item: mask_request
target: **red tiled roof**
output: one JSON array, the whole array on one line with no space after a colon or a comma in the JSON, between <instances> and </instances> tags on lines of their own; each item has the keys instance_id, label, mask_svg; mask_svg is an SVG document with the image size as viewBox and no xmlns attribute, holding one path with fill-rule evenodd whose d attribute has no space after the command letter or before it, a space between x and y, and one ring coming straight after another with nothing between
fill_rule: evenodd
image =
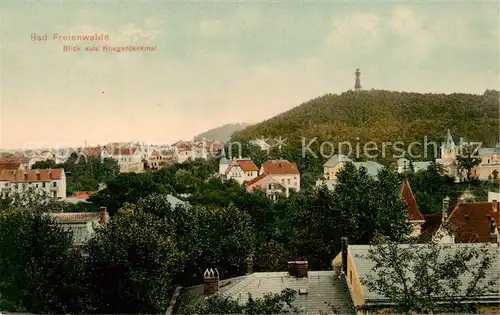
<instances>
[{"instance_id":1,"label":"red tiled roof","mask_svg":"<svg viewBox=\"0 0 500 315\"><path fill-rule=\"evenodd\" d=\"M0 181L24 182L25 181L31 182L42 181L57 180L61 179L64 175L64 169L30 169L28 170L4 170L0 172Z\"/></svg>"},{"instance_id":2,"label":"red tiled roof","mask_svg":"<svg viewBox=\"0 0 500 315\"><path fill-rule=\"evenodd\" d=\"M244 171L256 171L260 170L258 168L252 160L236 160L236 164Z\"/></svg>"},{"instance_id":3,"label":"red tiled roof","mask_svg":"<svg viewBox=\"0 0 500 315\"><path fill-rule=\"evenodd\" d=\"M263 163L262 166L265 174L280 175L294 174L298 175L300 174L298 170L297 166L295 162L290 162L286 160L268 160Z\"/></svg>"},{"instance_id":4,"label":"red tiled roof","mask_svg":"<svg viewBox=\"0 0 500 315\"><path fill-rule=\"evenodd\" d=\"M90 197L91 193L92 192L75 192L74 194L66 198L73 198L84 199L88 199Z\"/></svg>"},{"instance_id":5,"label":"red tiled roof","mask_svg":"<svg viewBox=\"0 0 500 315\"><path fill-rule=\"evenodd\" d=\"M103 147L99 146L95 147L87 147L79 150L79 152L81 152L85 155L91 157L100 157L103 150Z\"/></svg>"},{"instance_id":6,"label":"red tiled roof","mask_svg":"<svg viewBox=\"0 0 500 315\"><path fill-rule=\"evenodd\" d=\"M14 162L0 161L0 171L5 170L17 170L20 168L21 164L21 162Z\"/></svg>"},{"instance_id":7,"label":"red tiled roof","mask_svg":"<svg viewBox=\"0 0 500 315\"><path fill-rule=\"evenodd\" d=\"M250 180L246 182L246 185L247 187L252 185L256 183L261 180L267 176L266 174L262 174L258 176L257 177Z\"/></svg>"},{"instance_id":8,"label":"red tiled roof","mask_svg":"<svg viewBox=\"0 0 500 315\"><path fill-rule=\"evenodd\" d=\"M489 202L467 203L463 202L457 205L449 217L448 221L452 226L454 230L455 238L456 243L478 242L483 243L489 242L491 229L491 219L494 219L497 223L500 222L499 210L500 205L499 201L495 203Z\"/></svg>"},{"instance_id":9,"label":"red tiled roof","mask_svg":"<svg viewBox=\"0 0 500 315\"><path fill-rule=\"evenodd\" d=\"M425 220L422 214L418 208L418 206L414 196L411 189L409 182L407 178L406 177L403 181L402 186L402 197L405 202L407 211L407 213L411 221L423 221Z\"/></svg>"}]
</instances>

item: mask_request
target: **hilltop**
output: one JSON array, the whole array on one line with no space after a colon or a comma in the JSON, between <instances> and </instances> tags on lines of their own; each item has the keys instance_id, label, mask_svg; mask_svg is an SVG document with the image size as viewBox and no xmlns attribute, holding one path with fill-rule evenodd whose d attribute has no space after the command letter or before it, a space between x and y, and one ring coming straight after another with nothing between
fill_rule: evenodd
<instances>
[{"instance_id":1,"label":"hilltop","mask_svg":"<svg viewBox=\"0 0 500 315\"><path fill-rule=\"evenodd\" d=\"M306 137L305 144L314 138L319 139L310 147L318 151L321 141L329 141L335 144L345 141L364 143L374 141L378 143L402 141L407 144L413 141L423 142L425 137L430 141L442 142L448 128L455 138L463 137L471 141L481 141L485 145L493 145L499 141L499 92L488 89L483 95L465 94L427 94L373 90L356 92L350 91L338 95L328 94L309 101L263 122L253 125L233 134L233 141L251 140L262 137L271 138L282 137L287 139L287 149L296 152L302 148L302 137Z\"/></svg>"},{"instance_id":2,"label":"hilltop","mask_svg":"<svg viewBox=\"0 0 500 315\"><path fill-rule=\"evenodd\" d=\"M241 130L252 125L247 123L237 123L233 124L226 124L219 127L208 130L194 137L196 140L200 140L204 138L208 140L216 140L220 141L225 142L229 141L233 133Z\"/></svg>"}]
</instances>

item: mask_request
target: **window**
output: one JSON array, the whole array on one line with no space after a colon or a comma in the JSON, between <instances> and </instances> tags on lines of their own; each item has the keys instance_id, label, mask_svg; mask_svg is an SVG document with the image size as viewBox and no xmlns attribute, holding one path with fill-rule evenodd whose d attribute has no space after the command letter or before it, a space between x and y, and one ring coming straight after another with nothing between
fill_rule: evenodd
<instances>
[{"instance_id":1,"label":"window","mask_svg":"<svg viewBox=\"0 0 500 315\"><path fill-rule=\"evenodd\" d=\"M44 181L42 184L43 189L44 188L46 187L46 183Z\"/></svg>"},{"instance_id":2,"label":"window","mask_svg":"<svg viewBox=\"0 0 500 315\"><path fill-rule=\"evenodd\" d=\"M57 187L57 182L53 182L53 187Z\"/></svg>"},{"instance_id":3,"label":"window","mask_svg":"<svg viewBox=\"0 0 500 315\"><path fill-rule=\"evenodd\" d=\"M291 183L291 179L287 179L287 183L290 184Z\"/></svg>"},{"instance_id":4,"label":"window","mask_svg":"<svg viewBox=\"0 0 500 315\"><path fill-rule=\"evenodd\" d=\"M270 184L268 184L268 189L271 190L272 189L272 185Z\"/></svg>"}]
</instances>

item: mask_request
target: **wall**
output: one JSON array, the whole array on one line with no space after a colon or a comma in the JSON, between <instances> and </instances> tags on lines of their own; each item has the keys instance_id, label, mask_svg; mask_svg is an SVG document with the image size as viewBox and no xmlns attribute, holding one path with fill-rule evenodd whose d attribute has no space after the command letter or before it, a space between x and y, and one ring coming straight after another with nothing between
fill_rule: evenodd
<instances>
[{"instance_id":1,"label":"wall","mask_svg":"<svg viewBox=\"0 0 500 315\"><path fill-rule=\"evenodd\" d=\"M355 264L353 262L353 258L349 250L348 252L347 272L346 277L351 294L351 296L354 306L360 305L361 307L365 302L359 277L357 273Z\"/></svg>"},{"instance_id":2,"label":"wall","mask_svg":"<svg viewBox=\"0 0 500 315\"><path fill-rule=\"evenodd\" d=\"M345 163L346 162L341 162L332 167L324 167L324 173L325 179L332 180L337 180L337 173L344 167Z\"/></svg>"}]
</instances>

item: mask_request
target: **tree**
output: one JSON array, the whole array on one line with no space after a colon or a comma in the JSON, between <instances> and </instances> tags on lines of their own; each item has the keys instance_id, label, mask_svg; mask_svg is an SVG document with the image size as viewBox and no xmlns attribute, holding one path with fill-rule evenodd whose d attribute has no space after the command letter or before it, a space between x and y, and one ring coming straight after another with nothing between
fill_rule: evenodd
<instances>
[{"instance_id":1,"label":"tree","mask_svg":"<svg viewBox=\"0 0 500 315\"><path fill-rule=\"evenodd\" d=\"M168 308L169 298L175 288L175 280L177 276L183 269L184 254L180 251L171 228L166 222L151 214L145 212L128 203L120 212L111 219L105 229L98 230L94 238L88 243L87 250L88 255L86 275L88 280L91 299L90 308L86 311L102 313L152 313L163 312Z\"/></svg>"},{"instance_id":2,"label":"tree","mask_svg":"<svg viewBox=\"0 0 500 315\"><path fill-rule=\"evenodd\" d=\"M457 160L458 168L461 172L466 172L466 178L469 183L471 179L471 173L473 168L481 163L481 158L475 153L473 148L469 144L465 144L460 147L460 151L457 156Z\"/></svg>"},{"instance_id":3,"label":"tree","mask_svg":"<svg viewBox=\"0 0 500 315\"><path fill-rule=\"evenodd\" d=\"M63 230L39 209L35 209L25 205L24 207L13 206L0 210L0 271L0 309L11 312L54 313L71 313L80 312L87 302L85 280L81 277L83 268L79 252L72 247L72 234Z\"/></svg>"},{"instance_id":4,"label":"tree","mask_svg":"<svg viewBox=\"0 0 500 315\"><path fill-rule=\"evenodd\" d=\"M389 304L395 303L395 312L433 312L458 312L475 313L474 305L461 303L465 301L473 301L483 294L494 293L498 294L498 275L489 279L488 272L494 262L498 259L497 255L488 244L481 246L457 246L453 244L441 245L437 243L421 244L411 244L406 247L383 238L375 241L368 254L362 258L370 260L374 265L371 273L361 279L361 283L373 291L387 298Z\"/></svg>"},{"instance_id":5,"label":"tree","mask_svg":"<svg viewBox=\"0 0 500 315\"><path fill-rule=\"evenodd\" d=\"M270 314L283 314L287 313L294 314L298 314L299 310L294 304L297 294L296 290L288 289L284 289L281 293L277 294L268 293L261 298L254 299L250 294L248 300L244 305L240 305L239 302L228 297L216 294L193 304L185 303L181 306L181 310L182 314L190 315L201 314Z\"/></svg>"},{"instance_id":6,"label":"tree","mask_svg":"<svg viewBox=\"0 0 500 315\"><path fill-rule=\"evenodd\" d=\"M493 169L492 175L492 179L496 180L497 179L498 179L499 172L496 168L494 171Z\"/></svg>"},{"instance_id":7,"label":"tree","mask_svg":"<svg viewBox=\"0 0 500 315\"><path fill-rule=\"evenodd\" d=\"M187 254L186 268L182 282L189 283L194 279L200 279L207 267L218 269L224 277L229 277L244 274L247 269L247 257L255 251L255 241L254 228L249 215L241 211L233 205L224 207L210 206L194 206L188 209L175 209L179 212L184 212L182 221L176 218L176 230L182 250Z\"/></svg>"},{"instance_id":8,"label":"tree","mask_svg":"<svg viewBox=\"0 0 500 315\"><path fill-rule=\"evenodd\" d=\"M89 198L89 201L97 205L107 207L109 214L113 215L126 203L136 203L139 199L154 193L166 193L170 190L168 186L156 182L153 174L149 173L142 173L138 174L132 173L121 173L107 183L107 187Z\"/></svg>"},{"instance_id":9,"label":"tree","mask_svg":"<svg viewBox=\"0 0 500 315\"><path fill-rule=\"evenodd\" d=\"M357 169L352 163L348 163L338 174L338 184L333 192L328 191L327 187L323 186L304 196L297 207L295 221L296 232L293 236L296 250L295 256L306 256L312 269L330 268L331 260L340 250L340 238L347 235L353 244L368 244L376 233L389 236L392 240L400 240L406 238L410 232L410 225L406 216L406 211L401 195L401 185L398 175L394 172L384 169L378 174L378 181L369 176L364 168Z\"/></svg>"}]
</instances>

